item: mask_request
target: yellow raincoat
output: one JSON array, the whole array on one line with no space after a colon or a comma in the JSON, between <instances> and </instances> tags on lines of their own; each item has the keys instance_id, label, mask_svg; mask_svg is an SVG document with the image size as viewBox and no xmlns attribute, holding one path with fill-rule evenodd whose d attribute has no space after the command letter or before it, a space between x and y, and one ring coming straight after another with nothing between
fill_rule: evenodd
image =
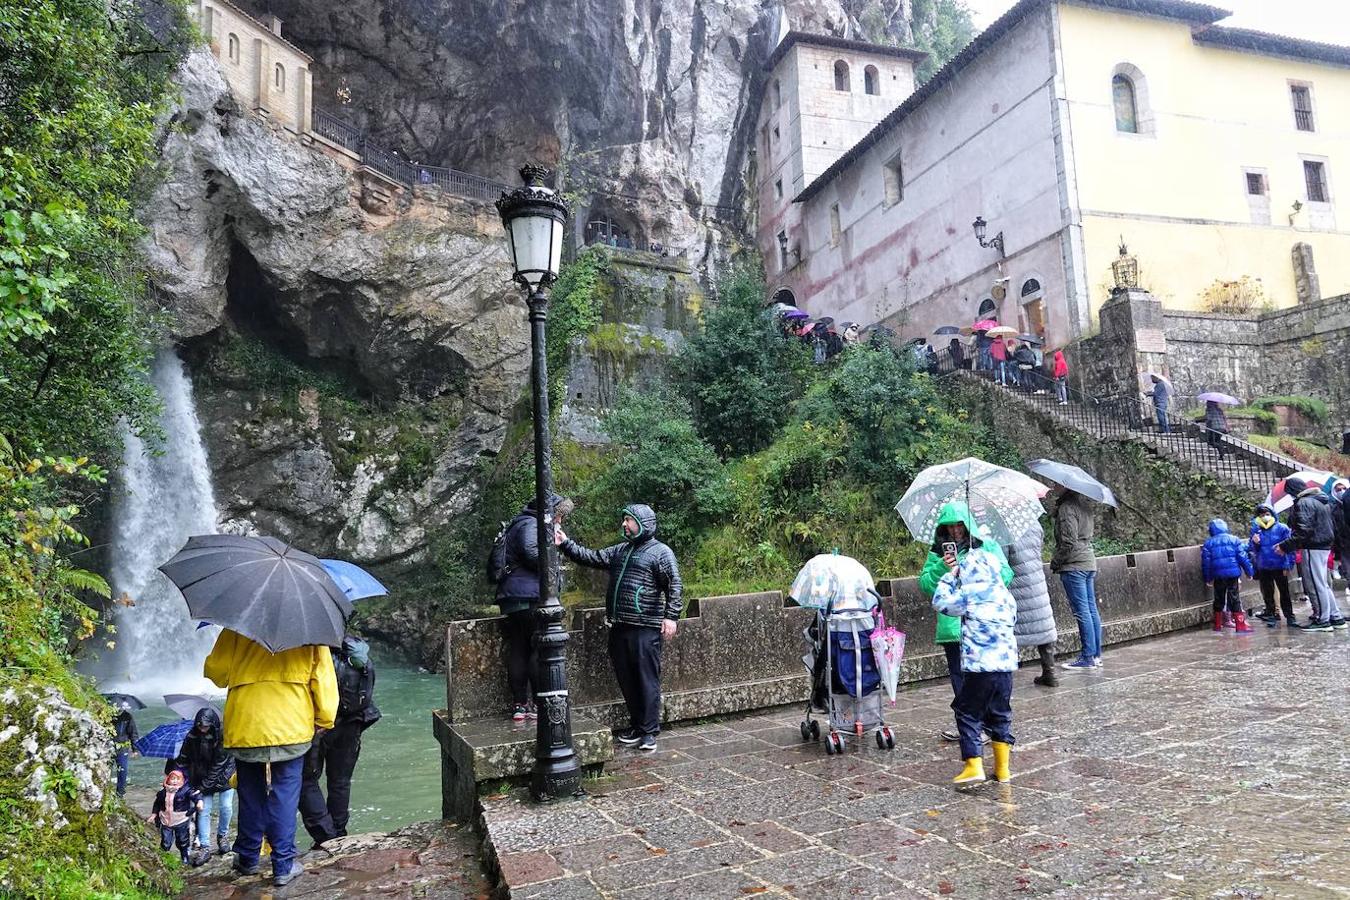
<instances>
[{"instance_id":1,"label":"yellow raincoat","mask_svg":"<svg viewBox=\"0 0 1350 900\"><path fill-rule=\"evenodd\" d=\"M252 640L228 629L222 631L204 664L204 675L219 687L228 689L223 726L224 747L231 748L275 747L303 744L312 740L315 728L333 728L338 702L337 682L329 648L311 645L290 649L274 654Z\"/></svg>"}]
</instances>

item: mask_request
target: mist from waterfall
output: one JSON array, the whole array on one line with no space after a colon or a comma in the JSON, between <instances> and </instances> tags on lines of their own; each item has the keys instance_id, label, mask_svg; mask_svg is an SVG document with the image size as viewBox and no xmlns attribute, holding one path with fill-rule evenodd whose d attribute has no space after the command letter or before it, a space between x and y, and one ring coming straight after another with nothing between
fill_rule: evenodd
<instances>
[{"instance_id":1,"label":"mist from waterfall","mask_svg":"<svg viewBox=\"0 0 1350 900\"><path fill-rule=\"evenodd\" d=\"M114 486L109 523L111 563L109 577L115 598L125 594L135 605L114 605L115 650L105 652L94 667L104 688L138 694L148 703L160 703L163 692L218 693L202 676L202 664L220 628L198 628L177 588L156 568L172 557L191 535L217 532L217 515L209 470L190 382L182 362L172 349L163 349L155 358L150 378L164 406L160 420L164 438L161 454L149 451L142 440L125 429L122 464Z\"/></svg>"}]
</instances>

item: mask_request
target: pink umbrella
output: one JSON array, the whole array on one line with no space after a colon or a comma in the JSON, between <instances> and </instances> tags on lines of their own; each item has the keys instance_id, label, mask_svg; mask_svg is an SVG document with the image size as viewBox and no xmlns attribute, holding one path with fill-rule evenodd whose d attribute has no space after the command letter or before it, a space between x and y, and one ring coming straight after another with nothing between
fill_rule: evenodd
<instances>
[{"instance_id":1,"label":"pink umbrella","mask_svg":"<svg viewBox=\"0 0 1350 900\"><path fill-rule=\"evenodd\" d=\"M1000 324L996 321L987 319L983 319L972 324L971 329L974 331L987 331L994 328L997 328Z\"/></svg>"}]
</instances>

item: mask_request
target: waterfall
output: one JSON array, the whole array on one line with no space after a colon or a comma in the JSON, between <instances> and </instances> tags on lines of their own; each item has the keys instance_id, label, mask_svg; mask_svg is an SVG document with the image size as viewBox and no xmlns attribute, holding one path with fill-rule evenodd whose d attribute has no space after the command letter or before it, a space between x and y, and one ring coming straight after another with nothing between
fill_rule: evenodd
<instances>
[{"instance_id":1,"label":"waterfall","mask_svg":"<svg viewBox=\"0 0 1350 900\"><path fill-rule=\"evenodd\" d=\"M217 517L209 469L189 378L180 359L172 349L163 349L155 358L150 379L164 406L160 420L164 440L161 454L148 451L143 441L125 429L123 457L110 509L110 582L115 598L127 594L135 606L114 605L116 647L98 665L105 689L141 694L146 703L158 703L163 692L218 693L202 676L202 664L220 629L213 627L198 629L179 591L157 568L177 551L190 535L217 532Z\"/></svg>"}]
</instances>

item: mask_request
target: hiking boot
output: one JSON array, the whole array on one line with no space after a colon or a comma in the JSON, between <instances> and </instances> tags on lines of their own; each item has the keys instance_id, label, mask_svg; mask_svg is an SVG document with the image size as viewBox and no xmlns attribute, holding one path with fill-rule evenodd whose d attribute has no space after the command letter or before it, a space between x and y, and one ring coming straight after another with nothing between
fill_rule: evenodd
<instances>
[{"instance_id":1,"label":"hiking boot","mask_svg":"<svg viewBox=\"0 0 1350 900\"><path fill-rule=\"evenodd\" d=\"M1061 668L1070 671L1078 672L1094 670L1096 667L1094 662L1090 659L1085 658L1081 658L1072 662L1061 664Z\"/></svg>"},{"instance_id":2,"label":"hiking boot","mask_svg":"<svg viewBox=\"0 0 1350 900\"><path fill-rule=\"evenodd\" d=\"M1302 631L1307 632L1331 633L1335 630L1330 623L1310 622L1302 626Z\"/></svg>"},{"instance_id":3,"label":"hiking boot","mask_svg":"<svg viewBox=\"0 0 1350 900\"><path fill-rule=\"evenodd\" d=\"M511 717L513 722L522 722L526 720L527 716L527 709L525 705L521 704L515 706Z\"/></svg>"},{"instance_id":4,"label":"hiking boot","mask_svg":"<svg viewBox=\"0 0 1350 900\"><path fill-rule=\"evenodd\" d=\"M224 856L232 851L232 845L227 835L218 835L216 839L217 850L218 854Z\"/></svg>"},{"instance_id":5,"label":"hiking boot","mask_svg":"<svg viewBox=\"0 0 1350 900\"><path fill-rule=\"evenodd\" d=\"M615 739L621 743L627 745L634 745L639 743L643 740L643 735L632 729L615 734Z\"/></svg>"},{"instance_id":6,"label":"hiking boot","mask_svg":"<svg viewBox=\"0 0 1350 900\"><path fill-rule=\"evenodd\" d=\"M1254 614L1253 618L1260 620L1267 623L1279 623L1279 616L1273 611L1262 611L1264 612Z\"/></svg>"},{"instance_id":7,"label":"hiking boot","mask_svg":"<svg viewBox=\"0 0 1350 900\"><path fill-rule=\"evenodd\" d=\"M1058 686L1058 680L1053 671L1047 671L1041 675L1037 676L1033 679L1033 684L1045 687L1054 687Z\"/></svg>"},{"instance_id":8,"label":"hiking boot","mask_svg":"<svg viewBox=\"0 0 1350 900\"><path fill-rule=\"evenodd\" d=\"M256 862L250 865L244 865L237 856L232 866L232 871L238 875L249 876L253 876L259 874L259 866Z\"/></svg>"},{"instance_id":9,"label":"hiking boot","mask_svg":"<svg viewBox=\"0 0 1350 900\"><path fill-rule=\"evenodd\" d=\"M206 847L202 847L196 849L190 856L188 860L190 866L194 868L202 866L211 859L212 853L210 849Z\"/></svg>"},{"instance_id":10,"label":"hiking boot","mask_svg":"<svg viewBox=\"0 0 1350 900\"><path fill-rule=\"evenodd\" d=\"M305 870L303 864L298 861L294 861L289 872L283 875L273 875L273 883L275 887L282 887L304 874Z\"/></svg>"},{"instance_id":11,"label":"hiking boot","mask_svg":"<svg viewBox=\"0 0 1350 900\"><path fill-rule=\"evenodd\" d=\"M635 748L644 752L654 752L657 748L656 736L652 735L643 735Z\"/></svg>"},{"instance_id":12,"label":"hiking boot","mask_svg":"<svg viewBox=\"0 0 1350 900\"><path fill-rule=\"evenodd\" d=\"M1344 618L1332 618L1329 623L1332 628L1336 630L1345 630L1350 629L1350 626Z\"/></svg>"}]
</instances>

